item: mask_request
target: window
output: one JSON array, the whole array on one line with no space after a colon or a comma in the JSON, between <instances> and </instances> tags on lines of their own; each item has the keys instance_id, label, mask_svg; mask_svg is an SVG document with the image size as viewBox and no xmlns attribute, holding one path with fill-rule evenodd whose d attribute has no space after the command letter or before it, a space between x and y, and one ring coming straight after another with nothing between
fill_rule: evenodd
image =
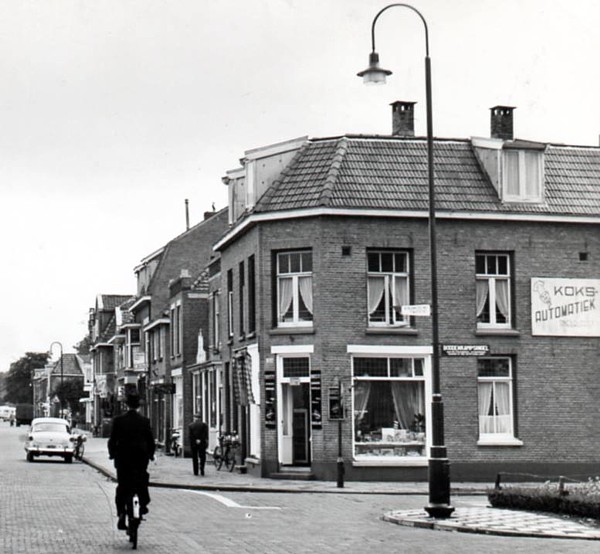
<instances>
[{"instance_id":1,"label":"window","mask_svg":"<svg viewBox=\"0 0 600 554\"><path fill-rule=\"evenodd\" d=\"M212 309L213 331L213 347L216 351L220 350L220 314L219 293L215 292L212 297Z\"/></svg>"},{"instance_id":2,"label":"window","mask_svg":"<svg viewBox=\"0 0 600 554\"><path fill-rule=\"evenodd\" d=\"M244 306L245 292L245 266L244 261L239 263L239 328L240 336L244 337L245 333L245 327L244 323L245 319Z\"/></svg>"},{"instance_id":3,"label":"window","mask_svg":"<svg viewBox=\"0 0 600 554\"><path fill-rule=\"evenodd\" d=\"M476 258L476 304L477 326L481 328L511 328L511 262L509 254L491 253L477 253Z\"/></svg>"},{"instance_id":4,"label":"window","mask_svg":"<svg viewBox=\"0 0 600 554\"><path fill-rule=\"evenodd\" d=\"M231 339L233 336L233 272L231 269L227 271L227 323L228 337Z\"/></svg>"},{"instance_id":5,"label":"window","mask_svg":"<svg viewBox=\"0 0 600 554\"><path fill-rule=\"evenodd\" d=\"M512 374L512 360L508 357L492 357L477 359L478 380L479 443L495 443L510 440L514 441L513 379Z\"/></svg>"},{"instance_id":6,"label":"window","mask_svg":"<svg viewBox=\"0 0 600 554\"><path fill-rule=\"evenodd\" d=\"M277 321L279 326L303 326L312 325L313 317L312 265L312 253L308 251L277 253Z\"/></svg>"},{"instance_id":7,"label":"window","mask_svg":"<svg viewBox=\"0 0 600 554\"><path fill-rule=\"evenodd\" d=\"M353 384L354 460L359 461L375 460L382 461L393 459L407 461L417 458L426 459L425 383L424 358L390 357L361 357L355 356L352 361L353 365Z\"/></svg>"},{"instance_id":8,"label":"window","mask_svg":"<svg viewBox=\"0 0 600 554\"><path fill-rule=\"evenodd\" d=\"M409 304L409 257L408 252L390 251L367 251L368 318L370 326L399 326L408 324L408 319L401 315L401 306Z\"/></svg>"},{"instance_id":9,"label":"window","mask_svg":"<svg viewBox=\"0 0 600 554\"><path fill-rule=\"evenodd\" d=\"M248 332L253 334L256 330L256 292L255 269L255 257L253 255L248 258Z\"/></svg>"},{"instance_id":10,"label":"window","mask_svg":"<svg viewBox=\"0 0 600 554\"><path fill-rule=\"evenodd\" d=\"M503 200L507 201L530 202L542 202L543 165L543 152L536 150L525 150L503 149Z\"/></svg>"}]
</instances>

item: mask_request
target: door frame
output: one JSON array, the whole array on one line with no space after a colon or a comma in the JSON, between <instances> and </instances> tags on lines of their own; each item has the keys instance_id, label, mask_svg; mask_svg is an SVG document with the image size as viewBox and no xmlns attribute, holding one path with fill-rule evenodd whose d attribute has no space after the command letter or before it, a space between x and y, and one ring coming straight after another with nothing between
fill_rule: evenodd
<instances>
[{"instance_id":1,"label":"door frame","mask_svg":"<svg viewBox=\"0 0 600 554\"><path fill-rule=\"evenodd\" d=\"M293 466L293 410L292 387L294 382L301 384L307 383L310 396L310 369L312 362L313 345L294 346L272 347L271 352L275 354L277 386L277 425L278 459L279 465ZM283 362L284 358L308 358L309 364L309 371L307 376L297 377L283 377ZM308 456L310 465L312 458L312 434L310 428L310 417L308 423Z\"/></svg>"}]
</instances>

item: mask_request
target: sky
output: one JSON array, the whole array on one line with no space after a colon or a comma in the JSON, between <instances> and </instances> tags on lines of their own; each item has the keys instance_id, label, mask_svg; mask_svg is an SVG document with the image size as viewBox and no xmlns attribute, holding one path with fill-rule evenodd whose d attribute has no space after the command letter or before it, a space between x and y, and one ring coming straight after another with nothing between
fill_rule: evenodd
<instances>
[{"instance_id":1,"label":"sky","mask_svg":"<svg viewBox=\"0 0 600 554\"><path fill-rule=\"evenodd\" d=\"M424 27L417 15L404 7L386 10L376 25L376 43L382 66L394 72L384 87L365 87L355 74L369 64L371 22L378 11L390 3L376 0L17 0L0 0L0 244L3 262L0 271L0 372L28 352L45 352L57 340L68 353L87 333L87 316L98 294L136 294L135 265L186 229L185 200L189 200L190 224L199 223L205 211L226 207L227 191L220 178L237 166L245 151L301 136L324 137L345 134L390 134L392 101L415 101L416 135L425 135ZM422 13L428 23L433 87L433 124L435 137L489 136L489 108L496 105L515 105L515 137L557 143L598 146L600 133L600 62L600 3L592 0L415 0L412 5Z\"/></svg>"}]
</instances>

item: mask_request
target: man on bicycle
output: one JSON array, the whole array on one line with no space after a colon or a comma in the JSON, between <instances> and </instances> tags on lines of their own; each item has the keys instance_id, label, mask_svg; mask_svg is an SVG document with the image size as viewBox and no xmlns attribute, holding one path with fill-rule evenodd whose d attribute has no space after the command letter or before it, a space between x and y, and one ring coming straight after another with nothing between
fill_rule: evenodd
<instances>
[{"instance_id":1,"label":"man on bicycle","mask_svg":"<svg viewBox=\"0 0 600 554\"><path fill-rule=\"evenodd\" d=\"M143 514L148 513L147 505L150 501L148 489L149 476L147 470L149 461L154 459L155 443L149 419L141 415L137 412L140 402L140 398L136 392L126 396L126 403L129 409L126 413L114 418L111 434L108 443L109 458L114 460L118 482L115 499L119 519L117 526L120 530L126 530L126 506L128 497L137 492L139 496L141 512Z\"/></svg>"},{"instance_id":2,"label":"man on bicycle","mask_svg":"<svg viewBox=\"0 0 600 554\"><path fill-rule=\"evenodd\" d=\"M208 444L208 427L206 423L202 421L201 414L194 414L194 420L188 427L194 475L198 476L198 461L200 461L200 471L202 476L205 476L206 451Z\"/></svg>"}]
</instances>

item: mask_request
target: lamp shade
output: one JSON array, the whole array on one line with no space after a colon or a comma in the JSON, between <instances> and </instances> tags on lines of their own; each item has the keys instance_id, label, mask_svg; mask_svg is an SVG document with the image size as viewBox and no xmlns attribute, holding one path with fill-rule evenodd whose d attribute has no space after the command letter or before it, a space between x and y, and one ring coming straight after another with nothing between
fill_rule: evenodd
<instances>
[{"instance_id":1,"label":"lamp shade","mask_svg":"<svg viewBox=\"0 0 600 554\"><path fill-rule=\"evenodd\" d=\"M361 72L357 73L357 76L362 77L365 84L385 84L387 76L393 73L389 70L384 69L379 66L379 57L376 52L372 52L369 56L369 67Z\"/></svg>"}]
</instances>

